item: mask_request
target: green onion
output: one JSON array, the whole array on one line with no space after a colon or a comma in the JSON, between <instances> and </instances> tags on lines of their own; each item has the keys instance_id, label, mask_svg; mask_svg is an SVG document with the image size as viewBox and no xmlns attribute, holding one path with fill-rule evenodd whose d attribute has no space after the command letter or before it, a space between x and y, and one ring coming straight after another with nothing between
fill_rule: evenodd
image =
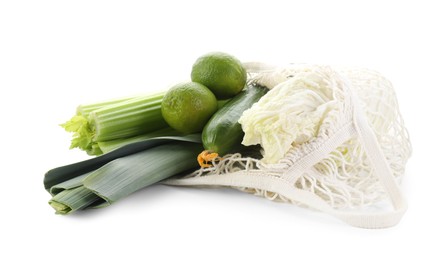
<instances>
[{"instance_id":1,"label":"green onion","mask_svg":"<svg viewBox=\"0 0 445 260\"><path fill-rule=\"evenodd\" d=\"M57 214L69 214L82 209L107 206L121 199L138 190L173 176L191 171L197 168L196 155L202 149L201 138L199 134L180 137L159 137L123 146L103 155L84 161L50 170L44 177L44 185L53 197L48 203L55 209Z\"/></svg>"}]
</instances>

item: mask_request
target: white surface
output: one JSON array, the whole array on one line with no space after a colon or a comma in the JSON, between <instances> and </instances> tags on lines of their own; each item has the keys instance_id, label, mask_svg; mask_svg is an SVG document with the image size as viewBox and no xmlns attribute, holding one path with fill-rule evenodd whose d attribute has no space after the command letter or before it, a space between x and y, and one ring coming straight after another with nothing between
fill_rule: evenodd
<instances>
[{"instance_id":1,"label":"white surface","mask_svg":"<svg viewBox=\"0 0 445 260\"><path fill-rule=\"evenodd\" d=\"M441 37L445 20L438 1L313 1L309 3L293 1L269 1L212 3L208 1L164 1L160 3L142 1L1 1L0 6L0 88L2 187L2 210L0 228L3 240L0 252L0 259L49 258L72 259L143 258L162 259L297 259L301 258L368 259L415 258L444 259L441 237L445 233L443 207L444 189L443 148L443 70L445 40ZM55 215L47 203L50 197L42 187L43 174L51 168L87 158L82 152L67 149L69 138L58 125L73 114L76 106L80 103L168 88L171 84L188 79L191 65L199 55L213 50L230 52L243 61L300 62L361 66L378 70L388 77L396 88L402 113L411 136L414 153L408 165L403 187L410 207L398 227L382 230L363 230L350 227L328 216L290 205L275 203L233 190L215 190L154 186L136 193L108 208L88 211L65 217Z\"/></svg>"}]
</instances>

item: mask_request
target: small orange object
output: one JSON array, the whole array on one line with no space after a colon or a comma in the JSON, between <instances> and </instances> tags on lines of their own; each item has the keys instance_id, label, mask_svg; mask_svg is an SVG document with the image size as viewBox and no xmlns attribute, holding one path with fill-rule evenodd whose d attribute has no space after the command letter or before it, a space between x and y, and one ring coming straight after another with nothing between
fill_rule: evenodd
<instances>
[{"instance_id":1,"label":"small orange object","mask_svg":"<svg viewBox=\"0 0 445 260\"><path fill-rule=\"evenodd\" d=\"M208 162L210 162L216 159L219 159L219 157L218 153L214 153L207 150L205 150L198 155L197 159L200 166L204 168L210 167L213 165Z\"/></svg>"}]
</instances>

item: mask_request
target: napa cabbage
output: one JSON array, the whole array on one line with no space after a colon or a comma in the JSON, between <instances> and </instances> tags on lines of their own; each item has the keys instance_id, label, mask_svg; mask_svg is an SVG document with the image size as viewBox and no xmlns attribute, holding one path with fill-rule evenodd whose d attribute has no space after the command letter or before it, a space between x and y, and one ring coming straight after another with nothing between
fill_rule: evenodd
<instances>
[{"instance_id":1,"label":"napa cabbage","mask_svg":"<svg viewBox=\"0 0 445 260\"><path fill-rule=\"evenodd\" d=\"M275 86L264 96L248 110L244 111L239 121L245 134L243 139L242 144L246 146L259 144L262 146L263 158L263 162L268 163L276 163L285 156L285 155L293 145L298 145L311 140L317 136L320 126L327 113L332 109L334 104L332 88L321 72L316 68L308 68L300 71L285 81Z\"/></svg>"}]
</instances>

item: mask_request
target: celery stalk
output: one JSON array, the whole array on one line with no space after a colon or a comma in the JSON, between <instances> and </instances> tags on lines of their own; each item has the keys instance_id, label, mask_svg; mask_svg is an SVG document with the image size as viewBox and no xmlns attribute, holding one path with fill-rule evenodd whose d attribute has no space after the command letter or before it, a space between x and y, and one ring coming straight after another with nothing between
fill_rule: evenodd
<instances>
[{"instance_id":1,"label":"celery stalk","mask_svg":"<svg viewBox=\"0 0 445 260\"><path fill-rule=\"evenodd\" d=\"M124 97L107 100L102 101L93 103L90 103L79 105L76 110L76 114L83 117L88 118L89 113L100 108L110 105L112 105L138 97L139 96L130 96L128 97Z\"/></svg>"},{"instance_id":2,"label":"celery stalk","mask_svg":"<svg viewBox=\"0 0 445 260\"><path fill-rule=\"evenodd\" d=\"M167 136L181 136L182 134L173 129L169 127L162 129L145 134L139 135L132 137L118 139L107 141L101 142L97 142L98 149L104 153L107 153L112 151L123 146L133 143L158 137Z\"/></svg>"},{"instance_id":3,"label":"celery stalk","mask_svg":"<svg viewBox=\"0 0 445 260\"><path fill-rule=\"evenodd\" d=\"M164 93L163 93L151 96L143 96L135 98L112 105L106 106L93 111L89 115L89 122L91 129L94 133L93 138L93 142L106 141L134 136L150 132L164 128L168 126L164 120L161 111L161 104Z\"/></svg>"},{"instance_id":4,"label":"celery stalk","mask_svg":"<svg viewBox=\"0 0 445 260\"><path fill-rule=\"evenodd\" d=\"M91 155L99 155L103 153L98 142L104 142L132 137L145 134L168 127L162 116L161 109L161 103L165 92L160 93L117 99L85 105L82 105L77 108L77 114L68 121L61 125L66 131L72 133L71 148L79 148Z\"/></svg>"}]
</instances>

